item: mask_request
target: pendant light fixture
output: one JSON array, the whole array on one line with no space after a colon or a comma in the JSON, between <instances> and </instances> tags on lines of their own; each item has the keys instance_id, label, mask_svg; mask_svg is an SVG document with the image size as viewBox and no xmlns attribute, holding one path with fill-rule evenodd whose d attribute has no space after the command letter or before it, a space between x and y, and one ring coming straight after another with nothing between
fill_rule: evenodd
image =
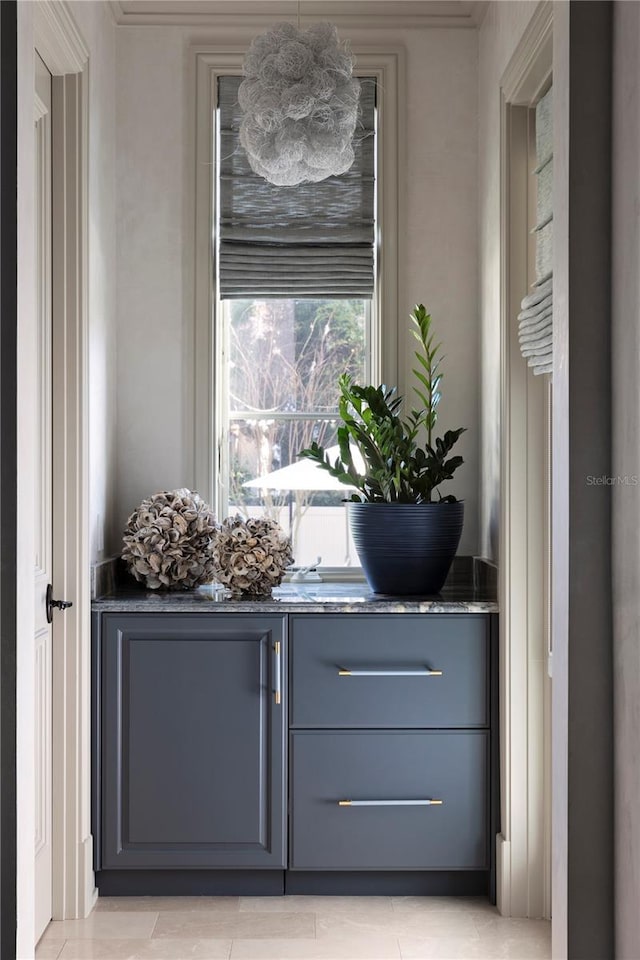
<instances>
[{"instance_id":1,"label":"pendant light fixture","mask_svg":"<svg viewBox=\"0 0 640 960\"><path fill-rule=\"evenodd\" d=\"M316 182L347 172L354 162L353 139L358 118L360 83L353 75L354 60L347 44L339 40L336 26L328 23L317 23L306 29L300 28L300 7L298 2L298 26L288 22L279 23L253 40L244 60L244 79L239 88L238 101L243 113L240 129L240 141L247 154L252 170L274 185L291 186L306 182Z\"/></svg>"}]
</instances>

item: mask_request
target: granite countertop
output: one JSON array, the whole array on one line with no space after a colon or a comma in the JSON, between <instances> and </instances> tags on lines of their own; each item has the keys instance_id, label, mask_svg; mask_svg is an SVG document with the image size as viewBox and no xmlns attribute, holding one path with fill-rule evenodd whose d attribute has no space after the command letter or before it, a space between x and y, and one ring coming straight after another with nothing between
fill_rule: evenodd
<instances>
[{"instance_id":1,"label":"granite countertop","mask_svg":"<svg viewBox=\"0 0 640 960\"><path fill-rule=\"evenodd\" d=\"M452 576L439 595L428 597L402 597L373 594L365 582L314 582L286 583L275 589L271 598L242 599L233 598L216 585L205 586L194 590L181 592L165 592L147 591L133 583L115 587L113 591L94 600L93 609L97 612L134 612L177 613L214 611L221 613L338 613L407 613L411 614L446 613L496 613L499 609L495 593L481 576Z\"/></svg>"}]
</instances>

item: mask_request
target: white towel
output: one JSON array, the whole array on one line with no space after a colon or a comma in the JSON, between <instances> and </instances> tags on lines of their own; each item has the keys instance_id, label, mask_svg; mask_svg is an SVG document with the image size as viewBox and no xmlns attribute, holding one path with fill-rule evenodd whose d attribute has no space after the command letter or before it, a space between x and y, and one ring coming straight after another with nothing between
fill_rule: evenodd
<instances>
[{"instance_id":1,"label":"white towel","mask_svg":"<svg viewBox=\"0 0 640 960\"><path fill-rule=\"evenodd\" d=\"M529 360L528 365L532 368L534 375L547 374L547 373L552 374L553 372L553 364L552 360L546 363L540 364L536 364Z\"/></svg>"},{"instance_id":2,"label":"white towel","mask_svg":"<svg viewBox=\"0 0 640 960\"><path fill-rule=\"evenodd\" d=\"M531 293L524 297L522 301L521 308L522 311L526 311L538 304L548 296L552 294L552 280L550 277L549 279L539 284L535 285Z\"/></svg>"},{"instance_id":3,"label":"white towel","mask_svg":"<svg viewBox=\"0 0 640 960\"><path fill-rule=\"evenodd\" d=\"M518 321L521 322L541 317L539 316L546 312L551 312L552 304L552 295L549 295L539 302L530 308L521 310L518 316Z\"/></svg>"},{"instance_id":4,"label":"white towel","mask_svg":"<svg viewBox=\"0 0 640 960\"><path fill-rule=\"evenodd\" d=\"M547 356L551 355L551 349L553 340L552 333L549 333L547 337L540 341L534 344L521 345L521 354L525 357Z\"/></svg>"}]
</instances>

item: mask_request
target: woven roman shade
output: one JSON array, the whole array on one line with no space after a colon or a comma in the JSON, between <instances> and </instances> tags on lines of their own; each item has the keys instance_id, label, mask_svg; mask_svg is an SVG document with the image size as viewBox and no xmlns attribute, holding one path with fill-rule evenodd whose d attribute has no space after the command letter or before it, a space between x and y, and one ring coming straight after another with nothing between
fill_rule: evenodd
<instances>
[{"instance_id":1,"label":"woven roman shade","mask_svg":"<svg viewBox=\"0 0 640 960\"><path fill-rule=\"evenodd\" d=\"M220 298L262 298L371 298L374 286L375 124L375 79L362 79L361 118L354 141L355 161L348 173L319 182L282 187L273 185L253 173L239 140L240 110L236 96L242 77L224 76L218 79L219 142L219 178L218 269Z\"/></svg>"},{"instance_id":2,"label":"woven roman shade","mask_svg":"<svg viewBox=\"0 0 640 960\"><path fill-rule=\"evenodd\" d=\"M537 208L535 233L536 237L536 281L530 294L523 299L518 319L521 352L534 374L551 373L553 368L553 304L552 281L553 237L553 147L552 88L536 106L536 152Z\"/></svg>"}]
</instances>

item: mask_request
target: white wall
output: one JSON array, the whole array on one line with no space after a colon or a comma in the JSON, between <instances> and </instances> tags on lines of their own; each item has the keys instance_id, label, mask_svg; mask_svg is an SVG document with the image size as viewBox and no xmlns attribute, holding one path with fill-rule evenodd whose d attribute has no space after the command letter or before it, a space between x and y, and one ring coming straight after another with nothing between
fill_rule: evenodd
<instances>
[{"instance_id":1,"label":"white wall","mask_svg":"<svg viewBox=\"0 0 640 960\"><path fill-rule=\"evenodd\" d=\"M117 295L118 345L117 512L119 529L123 530L127 515L144 498L157 490L192 485L192 445L187 431L192 389L190 339L192 320L184 305L191 276L192 236L188 229L189 208L186 191L189 178L187 128L188 102L186 41L179 30L159 27L126 28L118 30L117 57Z\"/></svg>"},{"instance_id":2,"label":"white wall","mask_svg":"<svg viewBox=\"0 0 640 960\"><path fill-rule=\"evenodd\" d=\"M613 476L640 477L640 284L638 280L640 248L640 4L616 2L614 6L613 139L613 300L612 304L613 368ZM623 960L633 960L640 955L640 872L640 759L637 746L640 723L640 648L637 641L640 630L640 568L639 487L625 484L613 487L613 548L615 755L616 956Z\"/></svg>"},{"instance_id":3,"label":"white wall","mask_svg":"<svg viewBox=\"0 0 640 960\"><path fill-rule=\"evenodd\" d=\"M116 296L116 248L115 225L116 195L115 172L115 24L107 3L72 0L69 6L90 52L89 73L89 243L88 288L90 411L90 461L91 561L99 560L117 549L115 514L116 484L116 347L115 324Z\"/></svg>"},{"instance_id":4,"label":"white wall","mask_svg":"<svg viewBox=\"0 0 640 960\"><path fill-rule=\"evenodd\" d=\"M501 429L500 390L500 79L538 5L537 0L503 0L490 4L479 32L479 146L478 169L479 225L479 292L481 340L480 369L480 389L479 540L480 555L498 560L500 494L500 447Z\"/></svg>"},{"instance_id":5,"label":"white wall","mask_svg":"<svg viewBox=\"0 0 640 960\"><path fill-rule=\"evenodd\" d=\"M192 114L195 89L190 44L212 41L211 31L166 26L150 27L126 26L117 32L117 166L118 460L117 515L120 528L140 500L158 489L193 484L193 450L189 427L193 402L191 285L192 281ZM479 353L477 277L477 31L470 29L369 29L364 27L342 31L354 43L403 45L407 52L407 171L402 177L406 226L401 256L401 325L415 302L423 301L431 308L446 355L441 429L467 426L460 448L466 462L451 490L468 501L461 552L475 553L478 545ZM243 35L219 29L213 47L232 42L243 50L257 30L247 29ZM400 382L403 387L411 374L411 338L404 337Z\"/></svg>"}]
</instances>

